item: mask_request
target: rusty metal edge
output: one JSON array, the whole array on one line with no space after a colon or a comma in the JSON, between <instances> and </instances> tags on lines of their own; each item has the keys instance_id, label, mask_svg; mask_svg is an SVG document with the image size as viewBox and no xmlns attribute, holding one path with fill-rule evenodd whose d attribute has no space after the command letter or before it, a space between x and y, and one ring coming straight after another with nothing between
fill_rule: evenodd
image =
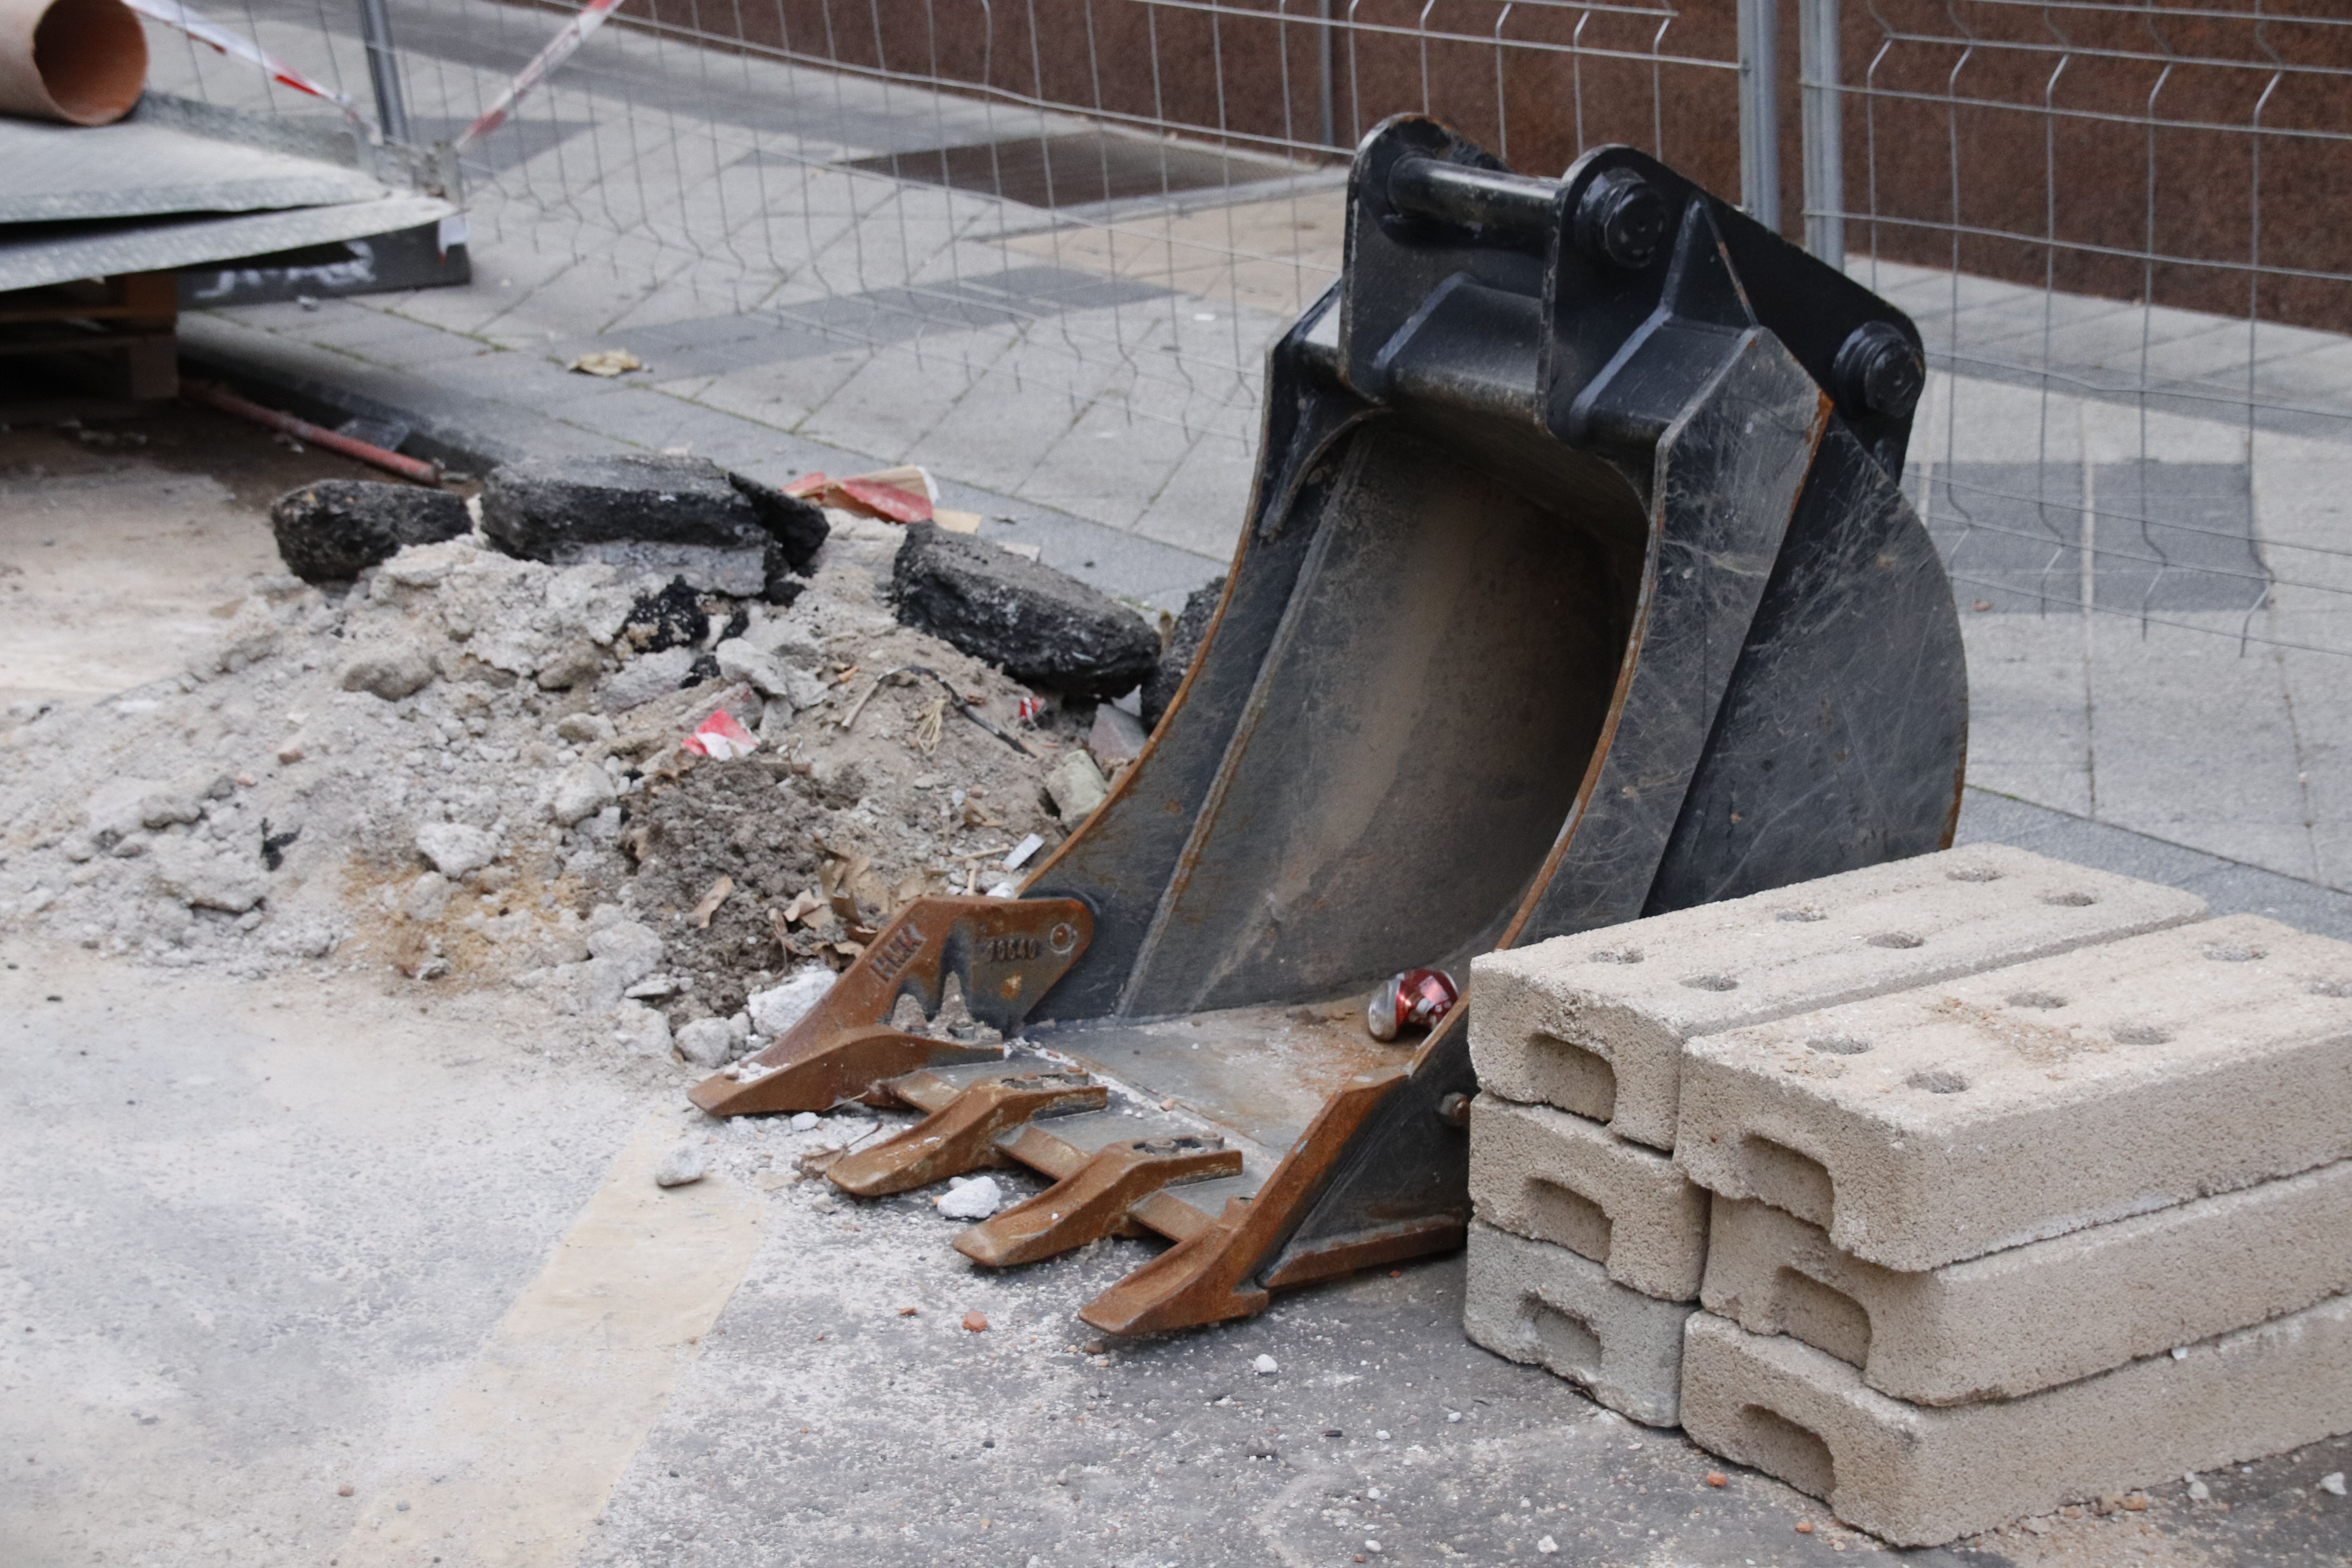
<instances>
[{"instance_id":1,"label":"rusty metal edge","mask_svg":"<svg viewBox=\"0 0 2352 1568\"><path fill-rule=\"evenodd\" d=\"M1094 1327L1124 1336L1165 1331L1255 1314L1266 1306L1269 1291L1249 1279L1283 1239L1322 1186L1351 1138L1386 1097L1407 1080L1400 1071L1348 1087L1331 1095L1254 1198L1229 1200L1223 1215L1201 1233L1171 1247L1115 1284L1080 1310L1078 1317Z\"/></svg>"}]
</instances>

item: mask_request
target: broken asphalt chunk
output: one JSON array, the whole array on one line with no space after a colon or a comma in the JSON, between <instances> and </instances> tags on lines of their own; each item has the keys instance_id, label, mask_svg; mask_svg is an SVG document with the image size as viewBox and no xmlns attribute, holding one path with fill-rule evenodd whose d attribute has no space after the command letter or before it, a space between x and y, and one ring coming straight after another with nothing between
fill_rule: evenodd
<instances>
[{"instance_id":1,"label":"broken asphalt chunk","mask_svg":"<svg viewBox=\"0 0 2352 1568\"><path fill-rule=\"evenodd\" d=\"M704 458L628 455L614 457L521 461L499 467L486 481L481 498L484 533L501 549L519 557L562 565L593 561L628 571L673 575L695 589L789 600L800 588L789 574L809 563L824 537L823 514L767 487L740 479Z\"/></svg>"},{"instance_id":2,"label":"broken asphalt chunk","mask_svg":"<svg viewBox=\"0 0 2352 1568\"><path fill-rule=\"evenodd\" d=\"M943 531L931 522L909 525L894 566L892 594L900 623L932 635L1029 684L1097 700L1109 700L1135 689L1155 667L1160 651L1155 632L1137 614L1076 579L981 540Z\"/></svg>"},{"instance_id":3,"label":"broken asphalt chunk","mask_svg":"<svg viewBox=\"0 0 2352 1568\"><path fill-rule=\"evenodd\" d=\"M286 492L271 504L270 518L279 553L289 572L311 583L347 582L407 546L435 542L468 534L473 525L463 500L456 495L418 486L372 481L331 479L314 482Z\"/></svg>"}]
</instances>

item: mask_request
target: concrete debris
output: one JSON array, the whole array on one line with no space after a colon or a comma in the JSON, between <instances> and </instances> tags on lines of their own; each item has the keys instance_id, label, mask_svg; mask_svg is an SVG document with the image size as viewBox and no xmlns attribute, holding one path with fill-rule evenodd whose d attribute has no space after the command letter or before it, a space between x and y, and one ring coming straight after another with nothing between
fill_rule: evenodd
<instances>
[{"instance_id":1,"label":"concrete debris","mask_svg":"<svg viewBox=\"0 0 2352 1568\"><path fill-rule=\"evenodd\" d=\"M310 583L346 583L408 546L459 538L470 532L473 525L464 500L457 495L417 486L359 480L321 480L287 492L274 502L269 515L279 552L290 573Z\"/></svg>"},{"instance_id":2,"label":"concrete debris","mask_svg":"<svg viewBox=\"0 0 2352 1568\"><path fill-rule=\"evenodd\" d=\"M1019 680L1076 698L1108 701L1136 689L1156 666L1160 649L1151 628L1132 611L1065 574L1006 552L985 542L920 523L908 526L893 570L892 593L899 619L1003 670Z\"/></svg>"},{"instance_id":3,"label":"concrete debris","mask_svg":"<svg viewBox=\"0 0 2352 1568\"><path fill-rule=\"evenodd\" d=\"M260 866L237 859L185 838L163 838L157 842L150 860L157 887L188 906L242 915L262 902L268 891L268 878Z\"/></svg>"},{"instance_id":4,"label":"concrete debris","mask_svg":"<svg viewBox=\"0 0 2352 1568\"><path fill-rule=\"evenodd\" d=\"M420 923L430 923L439 921L447 908L455 885L438 871L428 871L418 877L410 886L402 901L401 911L404 919Z\"/></svg>"},{"instance_id":5,"label":"concrete debris","mask_svg":"<svg viewBox=\"0 0 2352 1568\"><path fill-rule=\"evenodd\" d=\"M415 831L415 849L446 878L459 879L499 859L502 848L497 835L459 822L426 823Z\"/></svg>"},{"instance_id":6,"label":"concrete debris","mask_svg":"<svg viewBox=\"0 0 2352 1568\"><path fill-rule=\"evenodd\" d=\"M1146 731L1156 729L1197 655L1224 589L1225 579L1222 576L1191 594L1170 631L1168 640L1140 692L1141 722Z\"/></svg>"},{"instance_id":7,"label":"concrete debris","mask_svg":"<svg viewBox=\"0 0 2352 1568\"><path fill-rule=\"evenodd\" d=\"M984 1176L957 1183L933 1201L942 1217L972 1221L983 1220L992 1215L1004 1205L1004 1193L993 1177Z\"/></svg>"},{"instance_id":8,"label":"concrete debris","mask_svg":"<svg viewBox=\"0 0 2352 1568\"><path fill-rule=\"evenodd\" d=\"M606 712L618 716L684 688L693 678L698 657L691 647L679 647L645 653L628 661L602 689L600 700Z\"/></svg>"},{"instance_id":9,"label":"concrete debris","mask_svg":"<svg viewBox=\"0 0 2352 1568\"><path fill-rule=\"evenodd\" d=\"M667 1188L692 1184L704 1178L709 1169L708 1158L703 1151L692 1144L681 1143L668 1152L656 1167L655 1180L657 1185Z\"/></svg>"},{"instance_id":10,"label":"concrete debris","mask_svg":"<svg viewBox=\"0 0 2352 1568\"><path fill-rule=\"evenodd\" d=\"M614 1041L634 1053L654 1058L668 1058L675 1042L668 1022L661 1012L640 1002L625 1001L614 1006L611 1015Z\"/></svg>"},{"instance_id":11,"label":"concrete debris","mask_svg":"<svg viewBox=\"0 0 2352 1568\"><path fill-rule=\"evenodd\" d=\"M835 979L835 972L819 964L798 970L782 984L751 994L746 1002L753 1027L765 1037L779 1037L786 1033L829 992Z\"/></svg>"},{"instance_id":12,"label":"concrete debris","mask_svg":"<svg viewBox=\"0 0 2352 1568\"><path fill-rule=\"evenodd\" d=\"M1276 1374L1278 1371L1278 1363L1269 1354L1261 1353L1253 1360L1252 1368L1255 1373L1261 1376L1269 1376Z\"/></svg>"},{"instance_id":13,"label":"concrete debris","mask_svg":"<svg viewBox=\"0 0 2352 1568\"><path fill-rule=\"evenodd\" d=\"M396 646L361 655L345 665L340 681L342 690L369 693L388 702L414 695L437 678L436 668L417 647Z\"/></svg>"},{"instance_id":14,"label":"concrete debris","mask_svg":"<svg viewBox=\"0 0 2352 1568\"><path fill-rule=\"evenodd\" d=\"M1046 787L1065 825L1075 827L1084 821L1108 795L1108 782L1090 756L1085 751L1074 750L1066 754L1048 775ZM1106 706L1097 711L1113 711Z\"/></svg>"},{"instance_id":15,"label":"concrete debris","mask_svg":"<svg viewBox=\"0 0 2352 1568\"><path fill-rule=\"evenodd\" d=\"M791 699L793 671L774 654L761 649L738 637L719 643L713 654L721 679L747 683L765 696Z\"/></svg>"},{"instance_id":16,"label":"concrete debris","mask_svg":"<svg viewBox=\"0 0 2352 1568\"><path fill-rule=\"evenodd\" d=\"M555 822L569 827L597 813L612 803L616 792L612 779L602 767L583 760L573 763L557 777L549 805L549 814Z\"/></svg>"},{"instance_id":17,"label":"concrete debris","mask_svg":"<svg viewBox=\"0 0 2352 1568\"><path fill-rule=\"evenodd\" d=\"M2347 1481L2345 1473L2340 1470L2324 1475L2317 1484L2321 1489L2333 1496L2340 1498L2347 1496Z\"/></svg>"},{"instance_id":18,"label":"concrete debris","mask_svg":"<svg viewBox=\"0 0 2352 1568\"><path fill-rule=\"evenodd\" d=\"M802 1111L791 1116L788 1122L791 1131L805 1131L814 1130L818 1126L821 1119L814 1112Z\"/></svg>"},{"instance_id":19,"label":"concrete debris","mask_svg":"<svg viewBox=\"0 0 2352 1568\"><path fill-rule=\"evenodd\" d=\"M718 1018L699 1018L685 1024L674 1032L674 1046L678 1055L688 1063L704 1068L718 1068L725 1065L742 1053L744 1042L730 1026L728 1020Z\"/></svg>"}]
</instances>

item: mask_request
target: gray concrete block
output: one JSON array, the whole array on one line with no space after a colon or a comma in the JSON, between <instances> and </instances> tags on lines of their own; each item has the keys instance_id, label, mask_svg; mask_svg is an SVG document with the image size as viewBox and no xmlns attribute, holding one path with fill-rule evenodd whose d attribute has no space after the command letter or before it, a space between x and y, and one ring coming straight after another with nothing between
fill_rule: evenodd
<instances>
[{"instance_id":1,"label":"gray concrete block","mask_svg":"<svg viewBox=\"0 0 2352 1568\"><path fill-rule=\"evenodd\" d=\"M2352 945L2238 915L1692 1042L1685 1060L1676 1159L1697 1184L1735 1198L1759 1198L1824 1227L1839 1248L1892 1269L1918 1271L2313 1169L2352 1154Z\"/></svg>"},{"instance_id":2,"label":"gray concrete block","mask_svg":"<svg viewBox=\"0 0 2352 1568\"><path fill-rule=\"evenodd\" d=\"M1697 1298L1707 1249L1707 1196L1664 1153L1614 1136L1600 1123L1547 1106L1525 1106L1482 1093L1474 1103L1470 1124L1470 1186L1475 1216L1514 1235L1556 1244L1604 1266L1610 1279L1649 1296L1676 1302Z\"/></svg>"},{"instance_id":3,"label":"gray concrete block","mask_svg":"<svg viewBox=\"0 0 2352 1568\"><path fill-rule=\"evenodd\" d=\"M1995 845L1974 845L1484 956L1472 963L1470 1049L1482 1086L1515 1101L1549 1103L1608 1124L1616 1134L1661 1149L1673 1148L1684 1041L2193 921L2206 912L2197 897Z\"/></svg>"},{"instance_id":4,"label":"gray concrete block","mask_svg":"<svg viewBox=\"0 0 2352 1568\"><path fill-rule=\"evenodd\" d=\"M1756 1336L1711 1313L1693 1313L1685 1335L1681 1420L1693 1442L1826 1500L1840 1519L1903 1546L1935 1545L2078 1500L2278 1453L2352 1429L2352 1298L2339 1296L2281 1319L2027 1396L1938 1409L1908 1405L1867 1387L1853 1366L1785 1336Z\"/></svg>"},{"instance_id":5,"label":"gray concrete block","mask_svg":"<svg viewBox=\"0 0 2352 1568\"><path fill-rule=\"evenodd\" d=\"M1893 1272L1837 1249L1822 1229L1765 1204L1715 1197L1702 1300L1706 1310L1758 1334L1784 1333L1860 1367L1866 1384L1894 1397L1933 1406L2021 1396L2308 1307L2352 1287L2352 1159L2305 1173L1921 1272Z\"/></svg>"},{"instance_id":6,"label":"gray concrete block","mask_svg":"<svg viewBox=\"0 0 2352 1568\"><path fill-rule=\"evenodd\" d=\"M1468 1233L1464 1329L1470 1341L1515 1362L1539 1365L1580 1386L1600 1403L1647 1426L1670 1426L1677 1424L1684 1321L1696 1310L1692 1304L1657 1300L1614 1282L1601 1265L1558 1246L1511 1235L1474 1218Z\"/></svg>"}]
</instances>

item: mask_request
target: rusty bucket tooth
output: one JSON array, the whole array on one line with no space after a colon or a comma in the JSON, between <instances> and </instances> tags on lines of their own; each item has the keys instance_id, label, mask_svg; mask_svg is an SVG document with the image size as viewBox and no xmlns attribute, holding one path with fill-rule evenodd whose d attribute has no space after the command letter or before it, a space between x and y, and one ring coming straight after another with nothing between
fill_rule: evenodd
<instances>
[{"instance_id":1,"label":"rusty bucket tooth","mask_svg":"<svg viewBox=\"0 0 2352 1568\"><path fill-rule=\"evenodd\" d=\"M844 1101L872 1099L878 1083L921 1068L1001 1058L1003 1051L912 1034L889 1026L898 1003L905 995L916 998L927 1017L938 1015L950 974L956 977L973 1019L1008 1036L1017 1032L1038 999L1059 980L1092 940L1092 914L1080 900L930 898L915 900L898 913L810 1012L771 1045L696 1085L688 1098L713 1115L827 1110Z\"/></svg>"},{"instance_id":2,"label":"rusty bucket tooth","mask_svg":"<svg viewBox=\"0 0 2352 1568\"><path fill-rule=\"evenodd\" d=\"M953 1243L958 1251L985 1266L1003 1268L1042 1260L1133 1227L1129 1212L1139 1201L1174 1183L1240 1174L1243 1154L1215 1135L1186 1135L1112 1143L1097 1151L1084 1165L1041 1194L961 1233Z\"/></svg>"},{"instance_id":3,"label":"rusty bucket tooth","mask_svg":"<svg viewBox=\"0 0 2352 1568\"><path fill-rule=\"evenodd\" d=\"M877 1197L905 1192L980 1168L1007 1163L996 1145L999 1137L1040 1115L1100 1109L1108 1103L1108 1089L1084 1073L1045 1071L993 1079L971 1085L946 1105L890 1140L841 1158L826 1170L827 1180L856 1196Z\"/></svg>"},{"instance_id":4,"label":"rusty bucket tooth","mask_svg":"<svg viewBox=\"0 0 2352 1568\"><path fill-rule=\"evenodd\" d=\"M879 1085L921 1068L1002 1059L1001 1048L968 1047L908 1033L886 1026L846 1031L772 1068L753 1056L694 1087L688 1099L712 1115L733 1115L803 1110L823 1111L845 1102L893 1103Z\"/></svg>"}]
</instances>

